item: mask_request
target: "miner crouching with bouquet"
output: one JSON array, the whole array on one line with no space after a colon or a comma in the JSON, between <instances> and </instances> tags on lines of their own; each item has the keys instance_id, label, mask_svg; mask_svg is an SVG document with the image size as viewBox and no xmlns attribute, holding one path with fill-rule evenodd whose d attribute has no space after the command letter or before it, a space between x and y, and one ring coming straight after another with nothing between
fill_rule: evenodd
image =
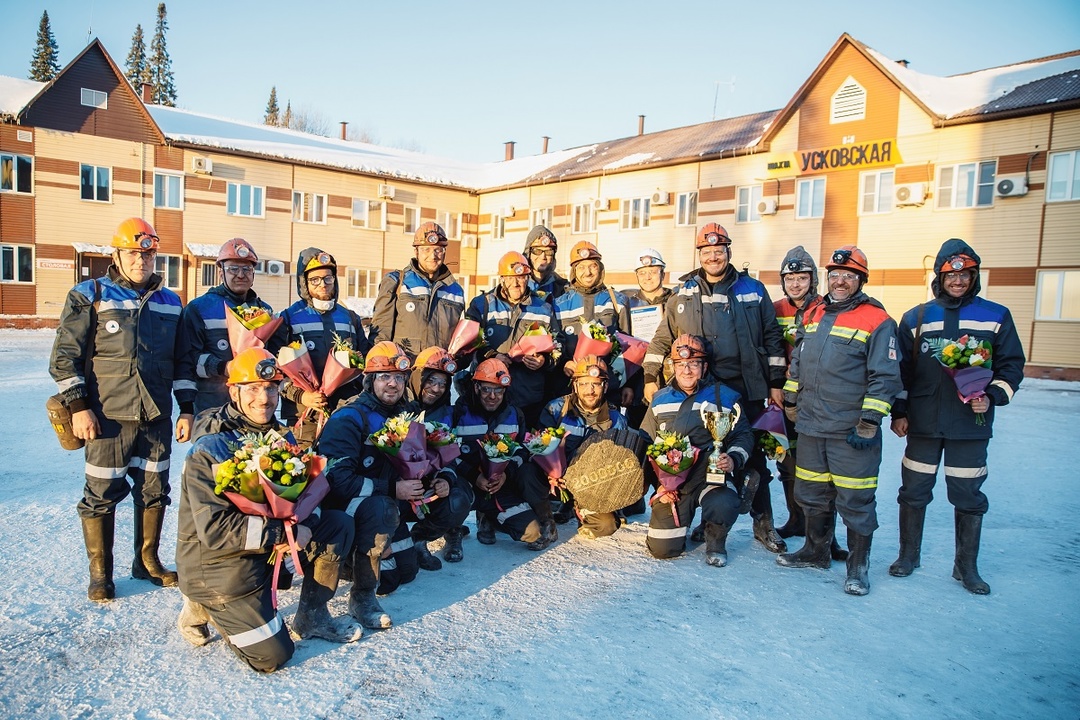
<instances>
[{"instance_id":1,"label":"miner crouching with bouquet","mask_svg":"<svg viewBox=\"0 0 1080 720\"><path fill-rule=\"evenodd\" d=\"M196 646L211 641L210 624L219 632L232 651L258 672L273 672L293 656L293 641L275 606L272 555L291 553L304 578L292 629L301 637L319 637L335 642L350 642L360 638L361 631L350 619L331 618L326 605L336 592L341 564L354 539L351 519L341 510L317 510L299 522L257 514L247 514L229 496L231 491L250 500L253 487L259 486L258 475L274 474L270 467L236 467L235 458L247 445L263 443L267 438L278 438L282 447L290 447L291 437L275 419L281 377L272 354L258 347L241 352L229 365L227 380L231 402L220 412L222 431L203 435L193 445L184 464L178 523L177 560L180 587L185 602L177 623L182 636ZM236 468L235 478L227 477L222 466ZM298 467L296 475L307 482L306 467ZM291 466L305 462L297 458L281 462Z\"/></svg>"}]
</instances>

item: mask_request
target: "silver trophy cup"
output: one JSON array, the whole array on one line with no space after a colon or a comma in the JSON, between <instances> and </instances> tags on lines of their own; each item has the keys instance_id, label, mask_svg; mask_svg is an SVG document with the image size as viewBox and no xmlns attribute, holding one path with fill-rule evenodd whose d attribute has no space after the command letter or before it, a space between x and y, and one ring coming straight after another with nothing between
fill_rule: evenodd
<instances>
[{"instance_id":1,"label":"silver trophy cup","mask_svg":"<svg viewBox=\"0 0 1080 720\"><path fill-rule=\"evenodd\" d=\"M741 407L737 406L734 411L722 408L715 411L708 411L702 407L700 414L704 424L714 440L714 448L708 459L706 479L707 484L716 485L723 485L726 481L726 473L718 468L719 458L722 453L722 443L737 423L741 415Z\"/></svg>"}]
</instances>

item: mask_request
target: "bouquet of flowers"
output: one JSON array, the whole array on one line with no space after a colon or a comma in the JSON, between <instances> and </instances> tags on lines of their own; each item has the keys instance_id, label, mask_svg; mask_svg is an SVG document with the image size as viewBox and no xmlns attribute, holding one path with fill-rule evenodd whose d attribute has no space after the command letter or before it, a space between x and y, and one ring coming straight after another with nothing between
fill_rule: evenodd
<instances>
[{"instance_id":1,"label":"bouquet of flowers","mask_svg":"<svg viewBox=\"0 0 1080 720\"><path fill-rule=\"evenodd\" d=\"M410 413L403 413L387 419L380 429L370 435L369 439L378 450L383 453L402 479L422 480L431 472L431 460L427 451L427 434L425 424L417 421L415 415ZM421 517L427 512L427 503L437 498L429 483L425 481L425 495L419 500L410 502L415 513Z\"/></svg>"},{"instance_id":2,"label":"bouquet of flowers","mask_svg":"<svg viewBox=\"0 0 1080 720\"><path fill-rule=\"evenodd\" d=\"M325 457L317 455L310 449L302 450L278 432L244 434L232 448L234 454L215 469L215 493L226 497L244 514L283 520L287 542L294 559L299 557L300 549L297 545L293 527L308 518L329 491L329 485L323 473L328 465ZM274 564L272 589L273 603L277 607L276 590L283 554L273 553L270 559ZM303 575L300 563L295 562L296 575Z\"/></svg>"},{"instance_id":3,"label":"bouquet of flowers","mask_svg":"<svg viewBox=\"0 0 1080 720\"><path fill-rule=\"evenodd\" d=\"M312 360L305 343L301 335L301 339L288 344L280 349L276 358L279 370L297 387L306 392L321 392L321 385L314 368ZM316 436L321 433L322 427L328 416L325 412L307 407L297 421L296 428L300 428L314 412L318 415Z\"/></svg>"},{"instance_id":4,"label":"bouquet of flowers","mask_svg":"<svg viewBox=\"0 0 1080 720\"><path fill-rule=\"evenodd\" d=\"M956 341L940 338L927 338L928 346L934 350L934 355L944 370L954 380L959 398L965 404L985 395L985 390L993 377L992 366L992 346L988 341L964 335ZM985 425L984 414L976 412L976 424Z\"/></svg>"},{"instance_id":5,"label":"bouquet of flowers","mask_svg":"<svg viewBox=\"0 0 1080 720\"><path fill-rule=\"evenodd\" d=\"M548 477L552 495L556 495L556 488L561 501L566 502L570 499L565 489L559 486L552 479L561 479L566 471L567 465L565 450L562 440L566 431L561 426L526 432L524 438L524 446L531 454L531 458Z\"/></svg>"},{"instance_id":6,"label":"bouquet of flowers","mask_svg":"<svg viewBox=\"0 0 1080 720\"><path fill-rule=\"evenodd\" d=\"M362 374L364 363L362 355L354 349L349 341L334 333L332 351L328 357L323 371L321 390L325 395L330 396L340 388Z\"/></svg>"},{"instance_id":7,"label":"bouquet of flowers","mask_svg":"<svg viewBox=\"0 0 1080 720\"><path fill-rule=\"evenodd\" d=\"M677 511L677 503L679 498L678 489L685 481L690 470L698 457L699 449L692 446L688 437L671 432L660 431L653 443L646 448L646 454L655 470L660 484L650 503L665 502L671 505L676 527L681 526Z\"/></svg>"},{"instance_id":8,"label":"bouquet of flowers","mask_svg":"<svg viewBox=\"0 0 1080 720\"><path fill-rule=\"evenodd\" d=\"M791 448L791 443L788 437L782 408L775 405L769 405L753 424L751 429L760 431L758 442L769 459L782 462L784 458Z\"/></svg>"},{"instance_id":9,"label":"bouquet of flowers","mask_svg":"<svg viewBox=\"0 0 1080 720\"><path fill-rule=\"evenodd\" d=\"M537 322L533 322L522 338L507 351L507 355L513 360L519 360L527 354L538 354L549 353L555 350L555 341L548 329Z\"/></svg>"},{"instance_id":10,"label":"bouquet of flowers","mask_svg":"<svg viewBox=\"0 0 1080 720\"><path fill-rule=\"evenodd\" d=\"M511 460L513 455L521 446L510 434L487 433L477 441L481 449L480 460L481 469L486 477L490 478L492 474L495 474L504 470Z\"/></svg>"},{"instance_id":11,"label":"bouquet of flowers","mask_svg":"<svg viewBox=\"0 0 1080 720\"><path fill-rule=\"evenodd\" d=\"M577 340L573 360L579 360L587 355L593 354L601 358L606 358L611 352L614 345L614 339L604 326L594 320L581 322L581 331Z\"/></svg>"},{"instance_id":12,"label":"bouquet of flowers","mask_svg":"<svg viewBox=\"0 0 1080 720\"><path fill-rule=\"evenodd\" d=\"M784 326L782 332L784 341L791 347L794 347L798 325L794 322L793 322Z\"/></svg>"},{"instance_id":13,"label":"bouquet of flowers","mask_svg":"<svg viewBox=\"0 0 1080 720\"><path fill-rule=\"evenodd\" d=\"M449 426L444 423L433 421L425 422L427 451L432 467L438 469L445 467L460 455L460 442Z\"/></svg>"},{"instance_id":14,"label":"bouquet of flowers","mask_svg":"<svg viewBox=\"0 0 1080 720\"><path fill-rule=\"evenodd\" d=\"M234 356L247 349L254 347L263 348L266 342L274 333L283 322L283 318L272 316L268 310L258 305L241 304L235 308L230 308L226 302L227 311L225 317L230 346Z\"/></svg>"},{"instance_id":15,"label":"bouquet of flowers","mask_svg":"<svg viewBox=\"0 0 1080 720\"><path fill-rule=\"evenodd\" d=\"M455 357L471 352L479 348L483 343L480 333L480 326L477 321L461 318L455 327L447 348L448 354Z\"/></svg>"},{"instance_id":16,"label":"bouquet of flowers","mask_svg":"<svg viewBox=\"0 0 1080 720\"><path fill-rule=\"evenodd\" d=\"M649 344L648 342L627 334L616 332L610 364L612 372L619 378L619 384L623 385L640 370Z\"/></svg>"}]
</instances>

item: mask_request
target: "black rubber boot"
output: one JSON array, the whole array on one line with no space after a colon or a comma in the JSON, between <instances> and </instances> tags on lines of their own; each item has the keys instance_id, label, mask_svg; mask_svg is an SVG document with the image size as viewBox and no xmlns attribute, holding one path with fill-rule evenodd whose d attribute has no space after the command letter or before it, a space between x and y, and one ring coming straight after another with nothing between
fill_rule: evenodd
<instances>
[{"instance_id":1,"label":"black rubber boot","mask_svg":"<svg viewBox=\"0 0 1080 720\"><path fill-rule=\"evenodd\" d=\"M442 569L442 564L441 560L430 552L427 541L414 538L413 541L417 557L417 563L419 568L427 571L436 571Z\"/></svg>"},{"instance_id":2,"label":"black rubber boot","mask_svg":"<svg viewBox=\"0 0 1080 720\"><path fill-rule=\"evenodd\" d=\"M704 522L704 528L706 559L706 564L717 567L723 567L727 564L728 558L726 548L726 541L731 527L720 523Z\"/></svg>"},{"instance_id":3,"label":"black rubber boot","mask_svg":"<svg viewBox=\"0 0 1080 720\"><path fill-rule=\"evenodd\" d=\"M444 534L445 546L444 545L443 559L447 562L455 563L463 560L463 551L462 542L466 528L460 526L451 529Z\"/></svg>"},{"instance_id":4,"label":"black rubber boot","mask_svg":"<svg viewBox=\"0 0 1080 720\"><path fill-rule=\"evenodd\" d=\"M828 569L831 565L830 547L833 537L833 517L831 513L805 514L805 523L806 533L804 547L792 553L777 555L777 564L785 567L798 568L811 568Z\"/></svg>"},{"instance_id":5,"label":"black rubber boot","mask_svg":"<svg viewBox=\"0 0 1080 720\"><path fill-rule=\"evenodd\" d=\"M832 513L832 526L833 524L832 539L830 545L830 553L832 561L846 561L849 555L848 551L842 548L839 544L835 531L836 527L837 515L835 509Z\"/></svg>"},{"instance_id":6,"label":"black rubber boot","mask_svg":"<svg viewBox=\"0 0 1080 720\"><path fill-rule=\"evenodd\" d=\"M487 515L478 511L476 515L477 523L477 541L486 545L492 545L496 543L495 531L496 524L494 519Z\"/></svg>"},{"instance_id":7,"label":"black rubber boot","mask_svg":"<svg viewBox=\"0 0 1080 720\"><path fill-rule=\"evenodd\" d=\"M705 541L705 530L704 523L701 523L693 529L690 535L690 541L697 543L701 543Z\"/></svg>"},{"instance_id":8,"label":"black rubber boot","mask_svg":"<svg viewBox=\"0 0 1080 720\"><path fill-rule=\"evenodd\" d=\"M81 519L85 545L89 564L90 581L87 592L88 599L97 602L103 602L115 598L115 586L113 580L113 551L115 520L114 512L99 516Z\"/></svg>"},{"instance_id":9,"label":"black rubber boot","mask_svg":"<svg viewBox=\"0 0 1080 720\"><path fill-rule=\"evenodd\" d=\"M542 507L537 514L537 521L540 526L540 536L535 540L526 543L527 550L538 551L545 549L558 540L558 536L557 525L550 510L550 505L545 513Z\"/></svg>"},{"instance_id":10,"label":"black rubber boot","mask_svg":"<svg viewBox=\"0 0 1080 720\"><path fill-rule=\"evenodd\" d=\"M787 551L787 546L783 539L778 535L776 530L773 525L773 520L771 512L766 512L753 519L753 531L755 539L759 541L769 551L775 553L782 553Z\"/></svg>"},{"instance_id":11,"label":"black rubber boot","mask_svg":"<svg viewBox=\"0 0 1080 720\"><path fill-rule=\"evenodd\" d=\"M758 490L761 478L759 473L753 469L749 469L746 473L743 484L740 506L738 512L740 515L749 513Z\"/></svg>"},{"instance_id":12,"label":"black rubber boot","mask_svg":"<svg viewBox=\"0 0 1080 720\"><path fill-rule=\"evenodd\" d=\"M376 589L379 583L381 553L390 539L386 534L375 535L374 547L366 554L353 551L352 558L354 579L349 598L349 613L366 629L383 629L392 626L392 619L382 608L376 597Z\"/></svg>"},{"instance_id":13,"label":"black rubber boot","mask_svg":"<svg viewBox=\"0 0 1080 720\"><path fill-rule=\"evenodd\" d=\"M567 502L561 503L560 507L553 514L553 518L557 524L566 524L576 517L572 500L568 500Z\"/></svg>"},{"instance_id":14,"label":"black rubber boot","mask_svg":"<svg viewBox=\"0 0 1080 720\"><path fill-rule=\"evenodd\" d=\"M183 638L194 646L203 646L210 642L211 638L209 629L210 617L202 605L191 600L184 596L182 609L177 620L177 627Z\"/></svg>"},{"instance_id":15,"label":"black rubber boot","mask_svg":"<svg viewBox=\"0 0 1080 720\"><path fill-rule=\"evenodd\" d=\"M304 576L297 610L293 619L292 629L301 639L315 637L338 643L353 643L362 636L362 628L350 618L331 618L326 604L334 597L339 580L341 562L332 562L321 556L308 568Z\"/></svg>"},{"instance_id":16,"label":"black rubber boot","mask_svg":"<svg viewBox=\"0 0 1080 720\"><path fill-rule=\"evenodd\" d=\"M847 534L849 553L847 561L847 576L844 587L844 592L851 595L862 596L868 594L870 587L868 576L869 558L872 535L862 535L849 528Z\"/></svg>"},{"instance_id":17,"label":"black rubber boot","mask_svg":"<svg viewBox=\"0 0 1080 720\"><path fill-rule=\"evenodd\" d=\"M784 525L777 529L777 534L782 538L805 535L805 518L802 510L795 501L794 496L794 479L783 479L782 481L788 513L788 518Z\"/></svg>"},{"instance_id":18,"label":"black rubber boot","mask_svg":"<svg viewBox=\"0 0 1080 720\"><path fill-rule=\"evenodd\" d=\"M986 595L990 593L990 586L980 577L977 567L977 561L981 537L982 515L965 514L954 510L956 542L956 553L953 572L954 579L961 581L966 589L973 594Z\"/></svg>"},{"instance_id":19,"label":"black rubber boot","mask_svg":"<svg viewBox=\"0 0 1080 720\"><path fill-rule=\"evenodd\" d=\"M900 546L898 559L890 566L888 571L891 576L898 577L906 577L911 575L916 568L920 567L921 557L921 545L923 536L925 516L925 506L921 508L914 508L905 503L900 503L899 517L900 535Z\"/></svg>"},{"instance_id":20,"label":"black rubber boot","mask_svg":"<svg viewBox=\"0 0 1080 720\"><path fill-rule=\"evenodd\" d=\"M135 507L134 512L135 525L134 530L134 557L131 574L133 578L147 580L158 586L175 587L178 581L176 572L168 570L162 566L158 557L160 539L165 511L165 506L149 508Z\"/></svg>"}]
</instances>

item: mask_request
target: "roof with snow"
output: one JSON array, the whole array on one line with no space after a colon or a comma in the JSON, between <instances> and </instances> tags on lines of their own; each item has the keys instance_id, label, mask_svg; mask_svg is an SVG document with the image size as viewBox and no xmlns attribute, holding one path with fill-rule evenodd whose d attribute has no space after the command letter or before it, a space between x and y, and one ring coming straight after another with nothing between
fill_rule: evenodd
<instances>
[{"instance_id":1,"label":"roof with snow","mask_svg":"<svg viewBox=\"0 0 1080 720\"><path fill-rule=\"evenodd\" d=\"M22 110L35 96L46 83L5 76L0 76L0 117L16 117Z\"/></svg>"}]
</instances>

